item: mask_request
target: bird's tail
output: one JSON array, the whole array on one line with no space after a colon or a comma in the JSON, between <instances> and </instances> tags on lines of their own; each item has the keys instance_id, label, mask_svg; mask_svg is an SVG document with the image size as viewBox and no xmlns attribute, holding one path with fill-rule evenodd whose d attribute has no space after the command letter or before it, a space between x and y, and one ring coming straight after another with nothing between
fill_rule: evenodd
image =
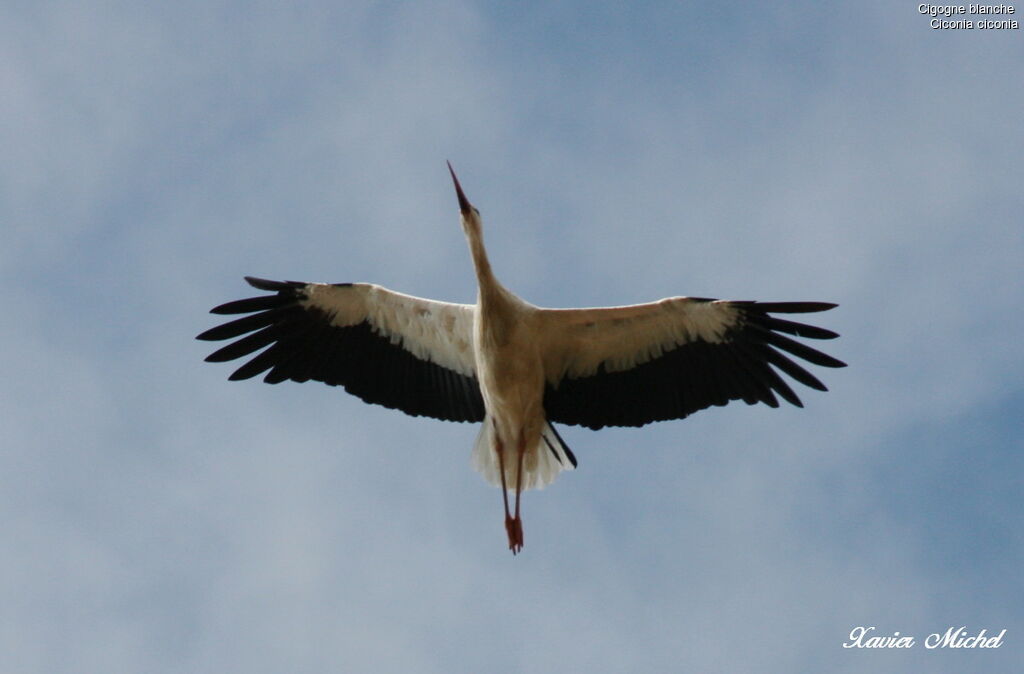
<instances>
[{"instance_id":1,"label":"bird's tail","mask_svg":"<svg viewBox=\"0 0 1024 674\"><path fill-rule=\"evenodd\" d=\"M557 432L549 423L545 422L537 446L529 449L524 457L523 468L523 490L543 488L552 482L562 470L572 469L576 468L576 458ZM484 420L474 446L472 454L472 465L492 486L501 487L502 481L494 438L494 425L489 418ZM516 459L514 451L505 451L505 485L510 490L516 490Z\"/></svg>"}]
</instances>

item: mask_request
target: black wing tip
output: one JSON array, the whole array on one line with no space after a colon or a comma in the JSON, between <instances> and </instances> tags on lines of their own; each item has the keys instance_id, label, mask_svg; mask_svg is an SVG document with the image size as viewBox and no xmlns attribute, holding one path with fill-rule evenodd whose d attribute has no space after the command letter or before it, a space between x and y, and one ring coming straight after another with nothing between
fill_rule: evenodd
<instances>
[{"instance_id":1,"label":"black wing tip","mask_svg":"<svg viewBox=\"0 0 1024 674\"><path fill-rule=\"evenodd\" d=\"M202 341L218 341L219 338L215 335L220 326L217 327L209 329L201 333L194 338Z\"/></svg>"},{"instance_id":2,"label":"black wing tip","mask_svg":"<svg viewBox=\"0 0 1024 674\"><path fill-rule=\"evenodd\" d=\"M827 354L822 354L823 357L818 359L808 361L820 366L832 368L840 368L847 367L846 363Z\"/></svg>"},{"instance_id":3,"label":"black wing tip","mask_svg":"<svg viewBox=\"0 0 1024 674\"><path fill-rule=\"evenodd\" d=\"M826 340L838 338L839 334L831 330L802 323L786 320L765 314L754 314L749 317L757 325L767 330L784 333L803 338Z\"/></svg>"},{"instance_id":4,"label":"black wing tip","mask_svg":"<svg viewBox=\"0 0 1024 674\"><path fill-rule=\"evenodd\" d=\"M240 381L252 378L259 374L258 372L254 373L248 373L244 371L240 368L234 372L228 377L228 381Z\"/></svg>"},{"instance_id":5,"label":"black wing tip","mask_svg":"<svg viewBox=\"0 0 1024 674\"><path fill-rule=\"evenodd\" d=\"M222 315L255 313L272 309L276 309L286 306L295 299L295 294L279 294L273 295L265 295L228 302L217 306L210 310L210 313Z\"/></svg>"},{"instance_id":6,"label":"black wing tip","mask_svg":"<svg viewBox=\"0 0 1024 674\"><path fill-rule=\"evenodd\" d=\"M294 281L277 281L250 276L244 276L244 280L253 287L262 290L276 292L293 290L307 284Z\"/></svg>"},{"instance_id":7,"label":"black wing tip","mask_svg":"<svg viewBox=\"0 0 1024 674\"><path fill-rule=\"evenodd\" d=\"M840 306L836 303L812 301L801 301L799 302L752 302L753 308L765 313L811 313L827 311Z\"/></svg>"},{"instance_id":8,"label":"black wing tip","mask_svg":"<svg viewBox=\"0 0 1024 674\"><path fill-rule=\"evenodd\" d=\"M298 289L305 287L306 283L291 281L274 281L245 275L245 280L252 286L259 289L278 293L275 295L266 295L227 302L216 306L209 310L211 314L222 315L253 313L270 309L276 309L286 305L298 296ZM213 341L225 338L216 336L215 330L207 330L196 338L206 341Z\"/></svg>"},{"instance_id":9,"label":"black wing tip","mask_svg":"<svg viewBox=\"0 0 1024 674\"><path fill-rule=\"evenodd\" d=\"M235 313L237 312L233 310L237 301L231 301L214 307L208 312L212 314L225 315Z\"/></svg>"}]
</instances>

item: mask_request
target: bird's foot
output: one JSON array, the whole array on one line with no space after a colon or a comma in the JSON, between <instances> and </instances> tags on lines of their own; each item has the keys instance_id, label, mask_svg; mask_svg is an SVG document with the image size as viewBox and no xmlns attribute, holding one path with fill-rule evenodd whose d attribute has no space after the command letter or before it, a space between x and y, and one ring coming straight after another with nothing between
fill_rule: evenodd
<instances>
[{"instance_id":1,"label":"bird's foot","mask_svg":"<svg viewBox=\"0 0 1024 674\"><path fill-rule=\"evenodd\" d=\"M522 520L518 517L514 518L506 516L505 522L505 526L509 542L509 548L514 555L521 551L523 544Z\"/></svg>"}]
</instances>

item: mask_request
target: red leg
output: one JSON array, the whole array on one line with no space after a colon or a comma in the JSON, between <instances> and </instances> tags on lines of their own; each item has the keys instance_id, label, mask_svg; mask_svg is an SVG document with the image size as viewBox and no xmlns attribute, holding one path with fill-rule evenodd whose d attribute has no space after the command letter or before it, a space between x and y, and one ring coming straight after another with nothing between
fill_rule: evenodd
<instances>
[{"instance_id":1,"label":"red leg","mask_svg":"<svg viewBox=\"0 0 1024 674\"><path fill-rule=\"evenodd\" d=\"M525 451L525 444L521 441L518 449L515 506L513 522L514 534L515 542L512 548L514 554L522 549L524 543L522 525L522 521L520 515L520 499L522 490L523 466Z\"/></svg>"},{"instance_id":2,"label":"red leg","mask_svg":"<svg viewBox=\"0 0 1024 674\"><path fill-rule=\"evenodd\" d=\"M515 555L517 551L516 545L517 539L515 532L515 524L510 514L509 508L507 484L505 474L504 462L503 458L504 450L501 440L496 438L496 443L495 447L498 458L499 466L499 470L501 477L501 488L503 499L505 515L505 527L509 542L509 547Z\"/></svg>"}]
</instances>

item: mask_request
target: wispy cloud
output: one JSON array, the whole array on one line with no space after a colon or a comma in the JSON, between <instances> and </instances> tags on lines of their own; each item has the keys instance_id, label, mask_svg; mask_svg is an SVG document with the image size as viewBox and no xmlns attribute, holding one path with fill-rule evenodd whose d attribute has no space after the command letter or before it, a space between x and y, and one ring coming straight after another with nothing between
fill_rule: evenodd
<instances>
[{"instance_id":1,"label":"wispy cloud","mask_svg":"<svg viewBox=\"0 0 1024 674\"><path fill-rule=\"evenodd\" d=\"M288 8L192 3L159 10L65 3L3 9L0 15L0 216L6 235L0 266L6 284L0 509L8 525L0 551L0 667L6 671L319 671L338 668L378 671L625 669L908 670L961 671L964 662L945 653L850 653L839 646L856 624L924 633L954 624L1019 631L1021 590L1008 577L979 581L1019 561L1023 541L1009 531L1021 512L1012 420L1019 417L1021 208L1018 49L1016 33L932 31L913 8L877 3L733 10L676 5L626 12L572 5L505 9L475 3ZM513 560L503 547L499 495L468 468L474 428L403 417L324 387L225 382L228 369L202 363L206 309L244 292L242 273L328 281L366 280L445 300L472 301L475 288L443 160L451 159L484 217L495 267L507 284L535 303L560 306L636 302L673 294L840 301L822 320L843 334L833 350L852 367L828 374L829 394L807 393L805 410L728 408L638 430L564 431L582 469L526 499L527 549ZM982 668L1010 663L1020 650L1009 640L996 654L965 654Z\"/></svg>"}]
</instances>

